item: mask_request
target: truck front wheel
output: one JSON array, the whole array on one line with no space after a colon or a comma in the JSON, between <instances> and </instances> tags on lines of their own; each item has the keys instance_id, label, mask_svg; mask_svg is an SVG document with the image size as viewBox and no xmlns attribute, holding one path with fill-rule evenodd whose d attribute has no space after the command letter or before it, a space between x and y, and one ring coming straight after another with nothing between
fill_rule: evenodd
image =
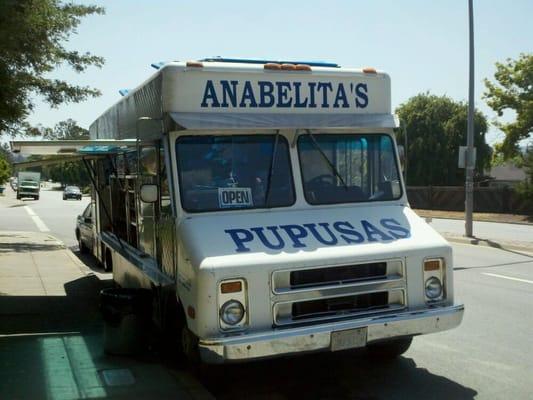
<instances>
[{"instance_id":1,"label":"truck front wheel","mask_svg":"<svg viewBox=\"0 0 533 400\"><path fill-rule=\"evenodd\" d=\"M388 360L393 359L398 357L404 353L408 350L412 342L413 338L411 337L406 337L392 340L384 342L380 342L373 344L367 345L367 351L368 355L374 358L382 360Z\"/></svg>"}]
</instances>

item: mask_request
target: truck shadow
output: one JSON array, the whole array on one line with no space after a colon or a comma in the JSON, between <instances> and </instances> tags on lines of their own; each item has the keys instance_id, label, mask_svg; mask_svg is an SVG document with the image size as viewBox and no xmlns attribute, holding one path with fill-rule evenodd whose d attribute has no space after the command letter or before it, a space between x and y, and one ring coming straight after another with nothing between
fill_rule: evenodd
<instances>
[{"instance_id":1,"label":"truck shadow","mask_svg":"<svg viewBox=\"0 0 533 400\"><path fill-rule=\"evenodd\" d=\"M98 279L95 275L90 275L63 284L66 295L47 295L38 296L24 295L20 296L2 294L0 288L0 335L19 334L45 332L73 332L99 330L102 325L99 308L99 294L100 290L111 285L111 282Z\"/></svg>"},{"instance_id":2,"label":"truck shadow","mask_svg":"<svg viewBox=\"0 0 533 400\"><path fill-rule=\"evenodd\" d=\"M370 360L361 352L351 352L343 354L327 353L294 358L250 363L241 365L215 366L196 374L198 378L217 399L291 399L295 398L316 399L472 399L478 394L475 390L464 386L445 377L434 374L424 368L419 367L412 358L402 357L390 362L378 362Z\"/></svg>"}]
</instances>

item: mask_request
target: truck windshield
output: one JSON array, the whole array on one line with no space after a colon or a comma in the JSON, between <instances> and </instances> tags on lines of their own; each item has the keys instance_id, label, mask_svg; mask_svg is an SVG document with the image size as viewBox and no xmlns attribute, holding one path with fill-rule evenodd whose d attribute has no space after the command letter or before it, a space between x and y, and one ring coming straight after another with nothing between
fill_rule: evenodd
<instances>
[{"instance_id":1,"label":"truck windshield","mask_svg":"<svg viewBox=\"0 0 533 400\"><path fill-rule=\"evenodd\" d=\"M304 134L298 138L298 149L303 180L304 192L307 201L311 204L326 204L394 200L400 198L402 193L392 139L388 135L374 134Z\"/></svg>"},{"instance_id":2,"label":"truck windshield","mask_svg":"<svg viewBox=\"0 0 533 400\"><path fill-rule=\"evenodd\" d=\"M37 187L39 186L39 183L34 181L22 181L20 185L20 186Z\"/></svg>"},{"instance_id":3,"label":"truck windshield","mask_svg":"<svg viewBox=\"0 0 533 400\"><path fill-rule=\"evenodd\" d=\"M185 210L193 212L210 211L226 209L263 208L291 206L295 200L292 173L289 157L287 140L282 135L234 135L232 136L183 136L177 139L176 146L180 184L180 192L182 205Z\"/></svg>"}]
</instances>

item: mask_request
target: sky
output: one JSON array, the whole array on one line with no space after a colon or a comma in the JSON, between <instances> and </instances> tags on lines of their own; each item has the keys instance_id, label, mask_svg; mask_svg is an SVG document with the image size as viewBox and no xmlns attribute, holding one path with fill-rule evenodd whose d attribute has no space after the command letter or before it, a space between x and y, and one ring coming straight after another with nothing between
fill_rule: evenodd
<instances>
[{"instance_id":1,"label":"sky","mask_svg":"<svg viewBox=\"0 0 533 400\"><path fill-rule=\"evenodd\" d=\"M36 98L36 107L29 119L30 123L51 126L70 117L86 128L100 115L120 98L119 89L135 88L156 71L149 64L161 61L191 60L214 56L249 58L331 61L347 67L372 66L391 75L393 110L414 95L428 91L432 94L448 96L458 101L468 101L468 0L444 0L304 1L215 1L101 0L85 1L79 0L75 3L100 5L105 8L106 14L86 17L65 45L70 48L104 57L107 63L100 69L92 67L79 75L64 65L49 76L80 85L95 87L101 90L103 96L77 104L67 104L53 110ZM519 53L533 53L533 0L498 1L494 0L474 0L475 52L475 104L492 122L497 117L482 99L485 77L494 80L495 63L518 58ZM504 135L492 126L486 140L492 144L502 140Z\"/></svg>"}]
</instances>

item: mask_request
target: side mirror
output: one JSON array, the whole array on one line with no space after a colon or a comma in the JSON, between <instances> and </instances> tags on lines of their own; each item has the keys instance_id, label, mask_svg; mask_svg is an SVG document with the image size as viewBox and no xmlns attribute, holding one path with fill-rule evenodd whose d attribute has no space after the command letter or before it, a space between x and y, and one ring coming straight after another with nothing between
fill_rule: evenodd
<instances>
[{"instance_id":1,"label":"side mirror","mask_svg":"<svg viewBox=\"0 0 533 400\"><path fill-rule=\"evenodd\" d=\"M143 184L142 186L141 184L140 197L142 202L147 203L155 203L158 199L159 195L158 190L158 186L153 184Z\"/></svg>"}]
</instances>

